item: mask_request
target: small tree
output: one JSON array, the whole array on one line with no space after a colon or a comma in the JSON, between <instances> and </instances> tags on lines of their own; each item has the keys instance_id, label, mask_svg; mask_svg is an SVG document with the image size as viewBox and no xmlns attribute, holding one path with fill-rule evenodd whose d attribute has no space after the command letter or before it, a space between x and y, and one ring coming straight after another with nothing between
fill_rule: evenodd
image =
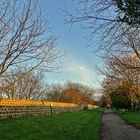
<instances>
[{"instance_id":1,"label":"small tree","mask_svg":"<svg viewBox=\"0 0 140 140\"><path fill-rule=\"evenodd\" d=\"M8 98L21 99L26 99L26 100L30 99L35 100L39 100L46 99L46 88L45 83L43 77L44 76L40 73L34 72L32 71L28 72L28 69L19 70L19 68L17 71L11 72L11 76L4 77L1 83L5 88L0 90L0 91L3 96L4 97Z\"/></svg>"}]
</instances>

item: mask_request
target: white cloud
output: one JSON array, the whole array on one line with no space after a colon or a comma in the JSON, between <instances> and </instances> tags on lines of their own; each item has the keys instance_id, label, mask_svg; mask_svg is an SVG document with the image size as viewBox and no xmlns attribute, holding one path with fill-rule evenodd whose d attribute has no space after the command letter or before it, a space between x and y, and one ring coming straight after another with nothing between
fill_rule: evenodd
<instances>
[{"instance_id":1,"label":"white cloud","mask_svg":"<svg viewBox=\"0 0 140 140\"><path fill-rule=\"evenodd\" d=\"M62 72L66 72L68 75L67 74L67 79L69 79L76 82L82 83L88 85L92 85L94 84L94 80L95 72L86 62L85 59L78 56L70 55L72 56L67 57L66 62L64 67L64 71Z\"/></svg>"},{"instance_id":2,"label":"white cloud","mask_svg":"<svg viewBox=\"0 0 140 140\"><path fill-rule=\"evenodd\" d=\"M85 70L84 66L80 66L80 70L82 71L86 71Z\"/></svg>"}]
</instances>

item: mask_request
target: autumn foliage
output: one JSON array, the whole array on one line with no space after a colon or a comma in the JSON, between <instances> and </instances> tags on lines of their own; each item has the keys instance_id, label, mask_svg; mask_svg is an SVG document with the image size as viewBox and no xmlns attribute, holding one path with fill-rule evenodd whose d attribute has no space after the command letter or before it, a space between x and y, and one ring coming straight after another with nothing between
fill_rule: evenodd
<instances>
[{"instance_id":1,"label":"autumn foliage","mask_svg":"<svg viewBox=\"0 0 140 140\"><path fill-rule=\"evenodd\" d=\"M65 85L66 86L62 86L58 84L56 84L51 86L48 94L48 100L58 102L77 103L75 104L94 104L93 99L93 95L95 91L88 87L78 83L67 82Z\"/></svg>"},{"instance_id":2,"label":"autumn foliage","mask_svg":"<svg viewBox=\"0 0 140 140\"><path fill-rule=\"evenodd\" d=\"M140 71L136 67L140 65L139 59L134 55L130 55L132 56L129 56L121 58L121 62L122 61L125 63L120 63L117 59L113 59L108 61L107 68L106 79L104 79L103 87L104 89L104 94L107 94L111 98L113 106L118 108L139 109L140 107ZM131 65L135 66L135 68L129 67L125 67Z\"/></svg>"}]
</instances>

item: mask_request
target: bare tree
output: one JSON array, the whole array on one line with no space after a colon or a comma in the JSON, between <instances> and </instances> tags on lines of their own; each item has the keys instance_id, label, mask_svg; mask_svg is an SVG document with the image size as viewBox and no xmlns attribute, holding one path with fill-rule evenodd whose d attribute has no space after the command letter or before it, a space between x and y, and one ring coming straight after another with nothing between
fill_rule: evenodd
<instances>
[{"instance_id":1,"label":"bare tree","mask_svg":"<svg viewBox=\"0 0 140 140\"><path fill-rule=\"evenodd\" d=\"M60 52L56 51L56 39L55 37L50 35L50 31L48 25L48 23L46 19L43 15L36 0L26 0L22 1L18 0L4 1L6 0L0 0L0 76L7 75L8 71L13 69L16 67L26 67L30 71L33 69L37 68L40 70L52 71L58 68L58 63L57 61L60 56Z\"/></svg>"},{"instance_id":2,"label":"bare tree","mask_svg":"<svg viewBox=\"0 0 140 140\"><path fill-rule=\"evenodd\" d=\"M32 71L28 72L28 69L19 69L11 73L11 76L4 77L2 81L1 82L2 86L6 88L1 89L0 92L2 93L3 97L9 98L20 99L24 99L29 100L27 99L38 100L42 100L46 99L46 87L47 85L45 83L43 74L35 72Z\"/></svg>"},{"instance_id":3,"label":"bare tree","mask_svg":"<svg viewBox=\"0 0 140 140\"><path fill-rule=\"evenodd\" d=\"M47 100L57 102L63 102L62 97L63 87L59 84L53 84L51 85L50 85L47 91Z\"/></svg>"},{"instance_id":4,"label":"bare tree","mask_svg":"<svg viewBox=\"0 0 140 140\"><path fill-rule=\"evenodd\" d=\"M93 48L93 51L98 51L98 55L105 57L108 55L104 55L109 53L115 55L119 52L120 54L125 53L135 53L138 58L139 58L140 54L140 47L133 42L134 37L136 42L138 43L140 31L139 24L140 26L140 16L139 12L140 8L140 2L137 0L130 1L128 0L124 1L124 0L84 0L75 0L78 4L77 8L75 13L69 12L68 10L64 10L66 14L67 18L68 17L65 22L73 24L76 23L83 22L83 26L89 30L90 30L90 33L88 37L88 41ZM129 44L129 48L127 44L130 43L130 36L127 35L131 33L131 37L132 37L133 35L133 39L131 38L131 45ZM123 45L122 42L122 37L123 39ZM134 43L132 46L132 42Z\"/></svg>"}]
</instances>

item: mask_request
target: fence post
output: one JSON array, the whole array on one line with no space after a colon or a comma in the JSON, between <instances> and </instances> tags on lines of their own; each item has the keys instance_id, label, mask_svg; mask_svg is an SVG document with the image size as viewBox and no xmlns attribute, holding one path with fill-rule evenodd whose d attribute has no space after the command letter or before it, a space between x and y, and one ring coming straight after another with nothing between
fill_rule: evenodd
<instances>
[{"instance_id":1,"label":"fence post","mask_svg":"<svg viewBox=\"0 0 140 140\"><path fill-rule=\"evenodd\" d=\"M50 103L50 107L51 115L53 114L52 109L52 103Z\"/></svg>"},{"instance_id":2,"label":"fence post","mask_svg":"<svg viewBox=\"0 0 140 140\"><path fill-rule=\"evenodd\" d=\"M44 100L42 100L42 106L44 106Z\"/></svg>"}]
</instances>

